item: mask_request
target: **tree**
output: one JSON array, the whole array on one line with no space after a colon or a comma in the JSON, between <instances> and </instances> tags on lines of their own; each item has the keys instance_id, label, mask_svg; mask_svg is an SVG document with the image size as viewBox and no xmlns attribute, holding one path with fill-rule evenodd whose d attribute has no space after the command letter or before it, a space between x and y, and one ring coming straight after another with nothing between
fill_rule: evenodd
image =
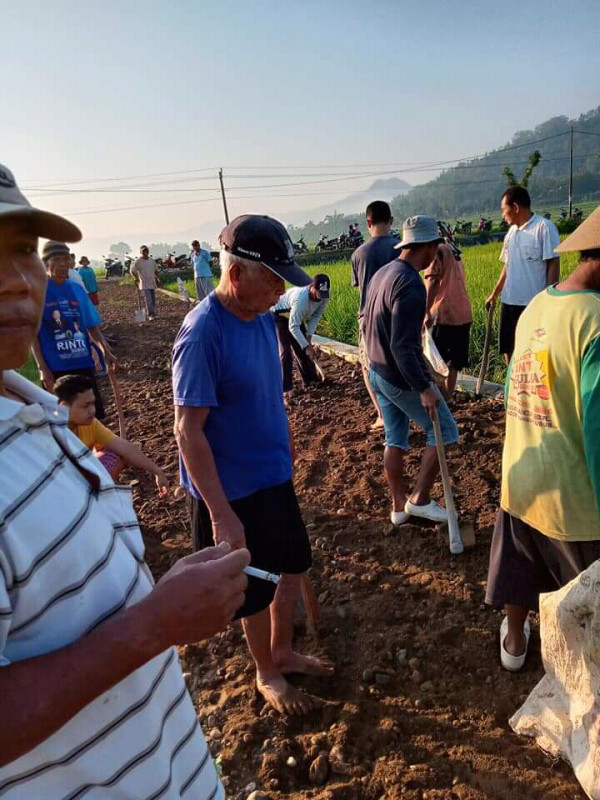
<instances>
[{"instance_id":1,"label":"tree","mask_svg":"<svg viewBox=\"0 0 600 800\"><path fill-rule=\"evenodd\" d=\"M542 157L539 151L535 150L529 157L529 161L524 171L521 181L518 181L513 171L507 166L504 167L503 172L507 179L507 183L509 187L520 185L526 189L534 170L540 162Z\"/></svg>"},{"instance_id":2,"label":"tree","mask_svg":"<svg viewBox=\"0 0 600 800\"><path fill-rule=\"evenodd\" d=\"M111 245L109 250L109 254L122 258L126 255L131 252L131 246L125 242L122 241Z\"/></svg>"}]
</instances>

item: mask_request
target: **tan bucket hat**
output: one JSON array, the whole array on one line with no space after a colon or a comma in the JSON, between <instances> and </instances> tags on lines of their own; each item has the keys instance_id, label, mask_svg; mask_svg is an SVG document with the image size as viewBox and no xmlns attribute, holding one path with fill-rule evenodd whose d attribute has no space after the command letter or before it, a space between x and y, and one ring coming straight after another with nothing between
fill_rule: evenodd
<instances>
[{"instance_id":1,"label":"tan bucket hat","mask_svg":"<svg viewBox=\"0 0 600 800\"><path fill-rule=\"evenodd\" d=\"M23 217L29 220L36 235L46 238L68 242L77 242L81 240L82 234L78 227L61 216L33 207L20 191L17 185L13 173L5 166L0 163L0 216L8 216Z\"/></svg>"},{"instance_id":2,"label":"tan bucket hat","mask_svg":"<svg viewBox=\"0 0 600 800\"><path fill-rule=\"evenodd\" d=\"M579 227L556 248L556 252L563 253L596 249L600 249L600 205L578 226Z\"/></svg>"}]
</instances>

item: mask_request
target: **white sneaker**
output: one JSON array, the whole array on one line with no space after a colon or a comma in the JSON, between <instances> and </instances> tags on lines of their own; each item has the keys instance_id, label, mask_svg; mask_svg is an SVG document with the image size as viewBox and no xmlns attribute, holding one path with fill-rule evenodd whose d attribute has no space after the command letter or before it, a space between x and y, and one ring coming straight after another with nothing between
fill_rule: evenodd
<instances>
[{"instance_id":1,"label":"white sneaker","mask_svg":"<svg viewBox=\"0 0 600 800\"><path fill-rule=\"evenodd\" d=\"M505 649L504 643L508 633L508 618L505 616L501 624L500 633L500 654L501 664L504 669L513 672L517 672L521 670L525 662L528 650L528 646L530 637L530 624L529 619L526 619L523 630L526 641L525 651L520 656L514 656Z\"/></svg>"},{"instance_id":2,"label":"white sneaker","mask_svg":"<svg viewBox=\"0 0 600 800\"><path fill-rule=\"evenodd\" d=\"M434 500L430 500L429 504L421 505L416 505L407 500L404 509L405 513L411 516L415 516L437 522L446 522L448 519L447 510Z\"/></svg>"},{"instance_id":3,"label":"white sneaker","mask_svg":"<svg viewBox=\"0 0 600 800\"><path fill-rule=\"evenodd\" d=\"M390 515L391 522L395 526L399 526L407 522L411 515L403 511L392 511Z\"/></svg>"}]
</instances>

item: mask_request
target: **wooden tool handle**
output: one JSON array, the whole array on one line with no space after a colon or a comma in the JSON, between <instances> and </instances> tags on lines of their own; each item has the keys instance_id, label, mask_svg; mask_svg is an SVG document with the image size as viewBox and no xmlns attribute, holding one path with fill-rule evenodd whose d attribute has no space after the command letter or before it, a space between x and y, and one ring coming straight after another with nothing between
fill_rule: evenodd
<instances>
[{"instance_id":1,"label":"wooden tool handle","mask_svg":"<svg viewBox=\"0 0 600 800\"><path fill-rule=\"evenodd\" d=\"M127 432L125 419L123 410L118 382L113 371L109 368L107 371L113 392L119 423L119 433L120 437L126 440L127 438Z\"/></svg>"},{"instance_id":2,"label":"wooden tool handle","mask_svg":"<svg viewBox=\"0 0 600 800\"><path fill-rule=\"evenodd\" d=\"M482 362L476 388L476 394L481 395L488 369L489 361L489 354L491 343L491 338L495 306L492 304L488 310L488 313L486 329Z\"/></svg>"},{"instance_id":3,"label":"wooden tool handle","mask_svg":"<svg viewBox=\"0 0 600 800\"><path fill-rule=\"evenodd\" d=\"M453 554L459 554L463 552L464 548L460 533L457 514L454 502L450 478L445 453L437 409L435 409L432 417L439 463L448 518L449 542L450 552Z\"/></svg>"}]
</instances>

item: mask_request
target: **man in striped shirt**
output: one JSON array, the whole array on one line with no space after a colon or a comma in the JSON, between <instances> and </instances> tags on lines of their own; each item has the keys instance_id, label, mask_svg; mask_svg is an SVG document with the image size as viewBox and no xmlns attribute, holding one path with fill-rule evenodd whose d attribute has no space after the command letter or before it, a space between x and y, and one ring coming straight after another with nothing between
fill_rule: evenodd
<instances>
[{"instance_id":1,"label":"man in striped shirt","mask_svg":"<svg viewBox=\"0 0 600 800\"><path fill-rule=\"evenodd\" d=\"M143 559L144 547L128 489L116 486L101 464L68 427L67 411L58 406L54 397L10 370L23 365L40 323L47 278L37 252L37 236L76 242L82 234L66 220L32 208L17 188L11 172L0 166L0 517L0 695L3 701L0 728L0 798L47 800L86 798L221 800L225 795L206 745L179 667L175 645L203 640L227 625L243 602L247 581L242 569L250 562L247 549L231 552L227 543L180 560L156 586Z\"/></svg>"}]
</instances>

